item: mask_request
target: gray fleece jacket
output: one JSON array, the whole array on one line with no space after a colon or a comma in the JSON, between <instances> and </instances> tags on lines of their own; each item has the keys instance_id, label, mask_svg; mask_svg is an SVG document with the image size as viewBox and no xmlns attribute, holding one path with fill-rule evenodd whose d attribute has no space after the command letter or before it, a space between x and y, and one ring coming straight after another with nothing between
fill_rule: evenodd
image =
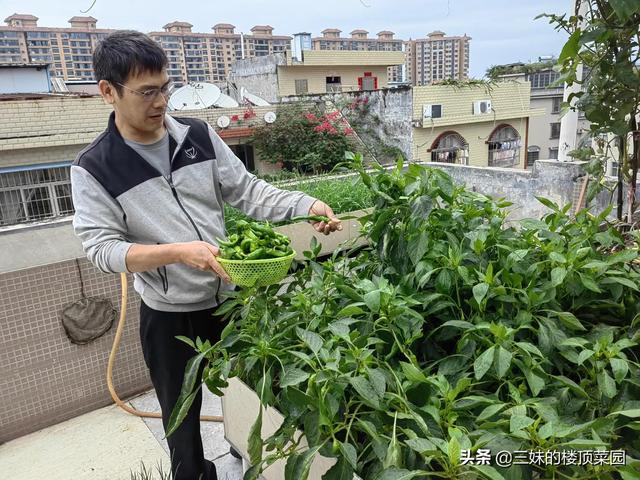
<instances>
[{"instance_id":1,"label":"gray fleece jacket","mask_svg":"<svg viewBox=\"0 0 640 480\"><path fill-rule=\"evenodd\" d=\"M71 168L72 192L75 211L73 226L90 261L104 273L127 272L125 259L131 244L161 244L201 240L217 246L216 238L226 238L223 207L225 202L258 220L280 221L307 214L315 199L302 193L281 190L250 174L241 162L207 123L197 119L165 117L165 124L170 136L171 173L166 177L127 145L118 131L113 113L106 131L80 153ZM164 267L134 274L134 287L148 306L159 311L194 311L212 307L220 303L220 292L234 288L210 271L203 272L182 264L171 264Z\"/></svg>"}]
</instances>

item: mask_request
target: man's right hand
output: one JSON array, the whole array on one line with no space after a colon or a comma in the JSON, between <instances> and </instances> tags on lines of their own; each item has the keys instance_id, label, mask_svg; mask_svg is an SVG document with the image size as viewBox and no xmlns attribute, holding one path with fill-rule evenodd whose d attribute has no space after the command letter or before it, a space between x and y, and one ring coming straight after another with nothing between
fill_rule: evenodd
<instances>
[{"instance_id":1,"label":"man's right hand","mask_svg":"<svg viewBox=\"0 0 640 480\"><path fill-rule=\"evenodd\" d=\"M216 259L220 252L218 247L203 241L191 241L193 242L180 243L176 244L179 248L179 261L193 268L203 271L211 270L227 282L232 282L228 275Z\"/></svg>"}]
</instances>

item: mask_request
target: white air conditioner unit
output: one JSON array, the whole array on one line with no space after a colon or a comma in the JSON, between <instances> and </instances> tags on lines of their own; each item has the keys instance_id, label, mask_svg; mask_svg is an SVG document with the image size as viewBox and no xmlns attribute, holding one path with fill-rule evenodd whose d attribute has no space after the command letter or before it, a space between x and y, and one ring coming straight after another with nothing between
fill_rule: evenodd
<instances>
[{"instance_id":1,"label":"white air conditioner unit","mask_svg":"<svg viewBox=\"0 0 640 480\"><path fill-rule=\"evenodd\" d=\"M441 104L424 104L423 107L423 119L429 119L442 118L443 114L443 109Z\"/></svg>"},{"instance_id":2,"label":"white air conditioner unit","mask_svg":"<svg viewBox=\"0 0 640 480\"><path fill-rule=\"evenodd\" d=\"M476 115L483 115L491 113L492 109L491 102L491 100L483 100L479 101L475 101L473 104L473 114Z\"/></svg>"}]
</instances>

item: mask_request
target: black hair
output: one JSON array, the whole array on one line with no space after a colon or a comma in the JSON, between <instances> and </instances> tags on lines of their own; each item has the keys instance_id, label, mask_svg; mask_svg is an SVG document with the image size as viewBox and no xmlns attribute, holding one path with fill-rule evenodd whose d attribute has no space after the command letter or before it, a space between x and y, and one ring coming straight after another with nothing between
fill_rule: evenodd
<instances>
[{"instance_id":1,"label":"black hair","mask_svg":"<svg viewBox=\"0 0 640 480\"><path fill-rule=\"evenodd\" d=\"M113 32L98 43L93 54L93 68L95 73L96 81L106 80L113 84L114 88L121 94L122 90L119 83L124 84L130 77L146 72L154 73L161 72L168 64L168 60L164 51L158 43L143 33L131 30Z\"/></svg>"}]
</instances>

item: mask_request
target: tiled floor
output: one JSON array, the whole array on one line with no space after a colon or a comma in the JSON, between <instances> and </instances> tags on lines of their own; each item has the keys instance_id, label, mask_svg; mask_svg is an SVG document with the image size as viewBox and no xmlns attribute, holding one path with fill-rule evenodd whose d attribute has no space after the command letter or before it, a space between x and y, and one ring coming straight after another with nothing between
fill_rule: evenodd
<instances>
[{"instance_id":1,"label":"tiled floor","mask_svg":"<svg viewBox=\"0 0 640 480\"><path fill-rule=\"evenodd\" d=\"M109 406L0 445L0 477L18 480L130 480L132 471L139 472L141 461L150 470L155 471L157 465L161 464L165 472L169 470L169 458L160 419L143 419L127 413L115 406ZM229 445L224 439L222 423L202 422L202 434L206 458L215 460L219 480L240 480L242 476L242 462L229 455ZM135 408L147 411L158 411L159 407L153 390L130 401ZM204 397L202 414L221 415L220 399L206 391Z\"/></svg>"}]
</instances>

